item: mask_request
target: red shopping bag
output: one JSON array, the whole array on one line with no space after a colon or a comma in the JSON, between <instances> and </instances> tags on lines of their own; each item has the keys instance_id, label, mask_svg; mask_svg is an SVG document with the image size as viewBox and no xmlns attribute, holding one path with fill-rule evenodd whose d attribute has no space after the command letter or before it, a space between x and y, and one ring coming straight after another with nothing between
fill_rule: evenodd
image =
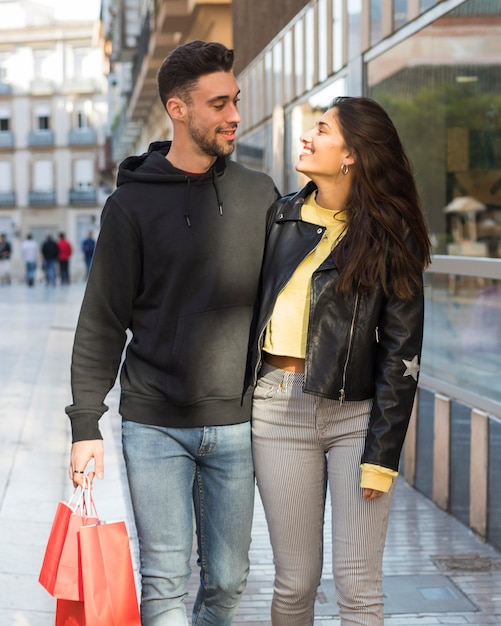
<instances>
[{"instance_id":1,"label":"red shopping bag","mask_svg":"<svg viewBox=\"0 0 501 626\"><path fill-rule=\"evenodd\" d=\"M79 533L86 626L141 626L128 533L124 521L109 523L99 523L95 525L81 527Z\"/></svg>"},{"instance_id":2,"label":"red shopping bag","mask_svg":"<svg viewBox=\"0 0 501 626\"><path fill-rule=\"evenodd\" d=\"M84 610L84 603L81 601L77 601L58 599L56 607L56 615L55 626L86 626Z\"/></svg>"},{"instance_id":3,"label":"red shopping bag","mask_svg":"<svg viewBox=\"0 0 501 626\"><path fill-rule=\"evenodd\" d=\"M89 486L85 488L77 488L68 503L59 502L50 533L39 577L39 581L50 594L57 598L68 600L79 601L83 600L83 590L82 586L78 537L78 530L83 524L95 524L97 520ZM75 495L79 496L74 504Z\"/></svg>"}]
</instances>

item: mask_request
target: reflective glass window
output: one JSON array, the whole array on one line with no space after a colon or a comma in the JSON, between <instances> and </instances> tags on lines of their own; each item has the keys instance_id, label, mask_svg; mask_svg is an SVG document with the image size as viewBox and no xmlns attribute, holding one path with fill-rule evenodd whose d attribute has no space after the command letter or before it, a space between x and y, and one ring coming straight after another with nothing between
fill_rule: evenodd
<instances>
[{"instance_id":1,"label":"reflective glass window","mask_svg":"<svg viewBox=\"0 0 501 626\"><path fill-rule=\"evenodd\" d=\"M469 0L417 33L398 44L368 64L368 94L384 106L394 121L414 166L435 247L435 253L465 256L501 257L501 58L498 51L501 38L501 3L485 3Z\"/></svg>"},{"instance_id":2,"label":"reflective glass window","mask_svg":"<svg viewBox=\"0 0 501 626\"><path fill-rule=\"evenodd\" d=\"M327 0L319 0L317 7L317 17L318 25L317 29L318 35L318 65L317 63L318 79L319 83L323 82L328 76L328 25L328 19Z\"/></svg>"},{"instance_id":3,"label":"reflective glass window","mask_svg":"<svg viewBox=\"0 0 501 626\"><path fill-rule=\"evenodd\" d=\"M351 59L360 54L361 50L361 16L362 4L361 0L350 0L347 5L348 13L348 58Z\"/></svg>"},{"instance_id":4,"label":"reflective glass window","mask_svg":"<svg viewBox=\"0 0 501 626\"><path fill-rule=\"evenodd\" d=\"M370 41L371 45L373 45L382 39L382 0L370 0Z\"/></svg>"},{"instance_id":5,"label":"reflective glass window","mask_svg":"<svg viewBox=\"0 0 501 626\"><path fill-rule=\"evenodd\" d=\"M402 26L407 23L408 0L394 0L393 11L393 27L395 31Z\"/></svg>"},{"instance_id":6,"label":"reflective glass window","mask_svg":"<svg viewBox=\"0 0 501 626\"><path fill-rule=\"evenodd\" d=\"M298 19L294 26L294 61L295 77L296 95L301 95L304 91L304 79L305 75L304 60L304 26L303 19Z\"/></svg>"},{"instance_id":7,"label":"reflective glass window","mask_svg":"<svg viewBox=\"0 0 501 626\"><path fill-rule=\"evenodd\" d=\"M282 40L278 40L274 45L272 54L273 60L273 72L274 94L274 106L283 104L283 49Z\"/></svg>"},{"instance_id":8,"label":"reflective glass window","mask_svg":"<svg viewBox=\"0 0 501 626\"><path fill-rule=\"evenodd\" d=\"M315 28L315 23L314 19L315 15L314 7L310 7L305 14L305 31L304 35L305 47L305 86L306 90L311 89L315 83L316 65L315 44L317 40Z\"/></svg>"},{"instance_id":9,"label":"reflective glass window","mask_svg":"<svg viewBox=\"0 0 501 626\"><path fill-rule=\"evenodd\" d=\"M335 72L342 68L344 63L343 46L343 4L342 0L332 0L332 35L333 71Z\"/></svg>"}]
</instances>

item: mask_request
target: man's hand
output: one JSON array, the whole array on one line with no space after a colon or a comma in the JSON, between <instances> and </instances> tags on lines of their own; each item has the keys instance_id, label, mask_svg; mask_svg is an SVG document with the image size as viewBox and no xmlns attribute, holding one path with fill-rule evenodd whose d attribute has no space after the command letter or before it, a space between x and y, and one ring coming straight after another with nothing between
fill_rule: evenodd
<instances>
[{"instance_id":1,"label":"man's hand","mask_svg":"<svg viewBox=\"0 0 501 626\"><path fill-rule=\"evenodd\" d=\"M86 440L73 443L71 449L69 473L74 486L84 486L84 478L87 465L92 458L94 461L94 469L85 476L91 485L95 475L101 481L104 477L104 445L100 438L95 440Z\"/></svg>"}]
</instances>

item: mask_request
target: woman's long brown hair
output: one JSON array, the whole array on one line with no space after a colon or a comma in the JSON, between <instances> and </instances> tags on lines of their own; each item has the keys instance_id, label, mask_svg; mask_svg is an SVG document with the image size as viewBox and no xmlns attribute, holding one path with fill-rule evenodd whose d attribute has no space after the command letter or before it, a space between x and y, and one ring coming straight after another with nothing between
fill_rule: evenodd
<instances>
[{"instance_id":1,"label":"woman's long brown hair","mask_svg":"<svg viewBox=\"0 0 501 626\"><path fill-rule=\"evenodd\" d=\"M356 160L352 168L352 185L346 208L348 227L345 235L332 253L340 271L339 291L345 294L356 287L367 294L378 281L387 296L393 293L403 299L408 299L420 283L422 272L430 261L430 240L411 166L394 125L388 115L381 106L371 99L359 97L339 97L334 100L331 106L337 114L341 131L347 147ZM408 238L409 230L413 238L415 250L410 251Z\"/></svg>"}]
</instances>

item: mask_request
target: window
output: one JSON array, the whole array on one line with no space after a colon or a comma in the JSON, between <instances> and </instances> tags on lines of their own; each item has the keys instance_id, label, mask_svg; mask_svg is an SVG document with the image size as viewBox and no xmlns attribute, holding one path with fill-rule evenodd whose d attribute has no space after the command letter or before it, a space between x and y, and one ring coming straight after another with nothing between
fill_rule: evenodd
<instances>
[{"instance_id":1,"label":"window","mask_svg":"<svg viewBox=\"0 0 501 626\"><path fill-rule=\"evenodd\" d=\"M12 164L8 161L0 161L0 193L6 193L11 192L13 188L12 179Z\"/></svg>"},{"instance_id":2,"label":"window","mask_svg":"<svg viewBox=\"0 0 501 626\"><path fill-rule=\"evenodd\" d=\"M305 40L305 83L306 90L310 90L314 85L316 81L316 61L317 57L315 47L315 43L317 40L315 26L315 12L314 7L310 7L305 14L305 32L304 36Z\"/></svg>"},{"instance_id":3,"label":"window","mask_svg":"<svg viewBox=\"0 0 501 626\"><path fill-rule=\"evenodd\" d=\"M7 55L5 54L0 54L0 82L6 83L8 75L7 64Z\"/></svg>"},{"instance_id":4,"label":"window","mask_svg":"<svg viewBox=\"0 0 501 626\"><path fill-rule=\"evenodd\" d=\"M6 107L0 107L0 132L7 132L11 130L11 124L10 119L11 115L10 110Z\"/></svg>"},{"instance_id":5,"label":"window","mask_svg":"<svg viewBox=\"0 0 501 626\"><path fill-rule=\"evenodd\" d=\"M332 26L333 32L332 37L333 71L337 71L342 68L344 63L343 42L343 5L342 0L333 0L332 11L332 19L333 21Z\"/></svg>"},{"instance_id":6,"label":"window","mask_svg":"<svg viewBox=\"0 0 501 626\"><path fill-rule=\"evenodd\" d=\"M408 4L407 0L394 0L394 5L393 26L394 30L398 29L407 23L407 4Z\"/></svg>"},{"instance_id":7,"label":"window","mask_svg":"<svg viewBox=\"0 0 501 626\"><path fill-rule=\"evenodd\" d=\"M373 45L382 39L382 0L370 0L370 41L371 45Z\"/></svg>"},{"instance_id":8,"label":"window","mask_svg":"<svg viewBox=\"0 0 501 626\"><path fill-rule=\"evenodd\" d=\"M37 105L34 112L35 118L35 130L39 131L43 131L50 130L50 109L48 105Z\"/></svg>"},{"instance_id":9,"label":"window","mask_svg":"<svg viewBox=\"0 0 501 626\"><path fill-rule=\"evenodd\" d=\"M74 161L74 186L75 190L80 191L92 189L94 185L94 164L92 159L78 159Z\"/></svg>"},{"instance_id":10,"label":"window","mask_svg":"<svg viewBox=\"0 0 501 626\"><path fill-rule=\"evenodd\" d=\"M44 192L53 191L54 189L53 162L49 160L37 160L33 166L33 190L35 191Z\"/></svg>"},{"instance_id":11,"label":"window","mask_svg":"<svg viewBox=\"0 0 501 626\"><path fill-rule=\"evenodd\" d=\"M52 65L51 60L51 55L49 51L45 50L34 50L34 74L35 78L41 78L43 79L54 78L54 74Z\"/></svg>"},{"instance_id":12,"label":"window","mask_svg":"<svg viewBox=\"0 0 501 626\"><path fill-rule=\"evenodd\" d=\"M96 64L96 57L91 48L74 48L74 76L78 78L91 78L98 75L98 68Z\"/></svg>"}]
</instances>

